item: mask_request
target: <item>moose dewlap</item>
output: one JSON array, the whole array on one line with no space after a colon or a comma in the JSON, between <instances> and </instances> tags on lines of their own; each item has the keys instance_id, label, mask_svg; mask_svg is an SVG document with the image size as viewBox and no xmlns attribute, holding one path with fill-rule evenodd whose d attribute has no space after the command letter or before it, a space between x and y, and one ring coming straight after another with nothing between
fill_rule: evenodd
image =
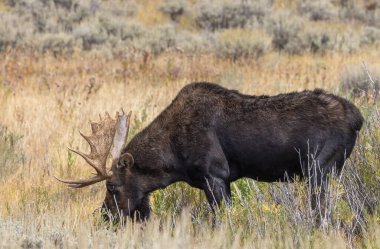
<instances>
[{"instance_id":1,"label":"moose dewlap","mask_svg":"<svg viewBox=\"0 0 380 249\"><path fill-rule=\"evenodd\" d=\"M156 189L163 188L175 182L183 181L194 187L203 189L211 206L220 204L224 198L229 203L231 196L230 183L240 178L245 177L268 182L281 181L298 176L308 178L313 187L321 186L327 179L327 175L334 169L340 171L346 158L350 156L363 121L362 115L352 103L340 97L319 90L288 93L275 96L250 96L209 83L193 83L184 87L168 107L126 145L130 115L121 114L114 120L108 116L99 123L92 123L92 136L82 135L90 145L91 151L88 155L77 151L96 172L96 176L87 180L60 180L72 187L83 187L104 180L106 181L107 190L103 208L118 217L127 216L145 219L150 213L149 194ZM320 168L312 175L305 167L311 151ZM113 159L112 165L107 168L105 162L110 153Z\"/></svg>"}]
</instances>

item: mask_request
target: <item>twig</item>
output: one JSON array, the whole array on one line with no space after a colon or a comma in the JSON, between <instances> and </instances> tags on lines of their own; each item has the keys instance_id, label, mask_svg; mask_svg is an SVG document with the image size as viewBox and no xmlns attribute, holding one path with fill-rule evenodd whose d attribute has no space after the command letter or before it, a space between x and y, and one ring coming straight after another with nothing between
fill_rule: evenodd
<instances>
[{"instance_id":1,"label":"twig","mask_svg":"<svg viewBox=\"0 0 380 249\"><path fill-rule=\"evenodd\" d=\"M377 116L380 120L380 114L379 110L377 106L377 98L378 96L376 84L371 75L365 62L363 60L362 64L365 71L372 85L373 92L374 96L374 104Z\"/></svg>"}]
</instances>

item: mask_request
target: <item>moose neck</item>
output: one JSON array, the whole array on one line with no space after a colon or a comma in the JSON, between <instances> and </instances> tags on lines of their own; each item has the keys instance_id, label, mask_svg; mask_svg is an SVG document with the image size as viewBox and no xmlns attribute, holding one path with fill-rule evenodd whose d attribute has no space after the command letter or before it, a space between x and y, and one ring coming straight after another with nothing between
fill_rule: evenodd
<instances>
[{"instance_id":1,"label":"moose neck","mask_svg":"<svg viewBox=\"0 0 380 249\"><path fill-rule=\"evenodd\" d=\"M151 132L148 125L148 127L136 135L130 142L125 149L126 152L131 153L134 158L135 166L144 174L144 178L148 179L144 183L145 192L151 192L157 189L163 188L177 181L181 180L179 175L177 175L175 170L176 160L172 150L171 152L170 140L163 135Z\"/></svg>"}]
</instances>

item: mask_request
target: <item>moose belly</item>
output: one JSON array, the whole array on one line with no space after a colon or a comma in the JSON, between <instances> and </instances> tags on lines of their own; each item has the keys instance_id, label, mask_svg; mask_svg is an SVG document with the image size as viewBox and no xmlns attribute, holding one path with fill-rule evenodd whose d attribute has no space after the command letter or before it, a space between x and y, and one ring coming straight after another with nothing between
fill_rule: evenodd
<instances>
[{"instance_id":1,"label":"moose belly","mask_svg":"<svg viewBox=\"0 0 380 249\"><path fill-rule=\"evenodd\" d=\"M246 137L244 139L229 141L225 152L228 159L231 173L231 180L237 179L241 177L248 177L256 180L269 182L276 181L282 181L293 178L296 174L302 176L302 168L300 162L305 160L304 156L308 145L307 141L301 140L302 141L293 140L289 142L282 143L269 141L264 138L256 139L249 139ZM299 150L302 154L303 158L300 158Z\"/></svg>"},{"instance_id":2,"label":"moose belly","mask_svg":"<svg viewBox=\"0 0 380 249\"><path fill-rule=\"evenodd\" d=\"M249 150L245 154L243 150L236 154L236 160L231 160L230 166L238 168L239 173L237 177L248 177L255 180L271 182L274 181L282 181L294 178L295 174L302 176L302 171L299 156L295 149L283 151L279 151L272 147L270 151L266 151L262 148L258 150ZM236 170L231 169L231 173Z\"/></svg>"},{"instance_id":3,"label":"moose belly","mask_svg":"<svg viewBox=\"0 0 380 249\"><path fill-rule=\"evenodd\" d=\"M305 162L309 151L319 151L324 145L331 135L333 131L324 130L316 125L310 125L304 122L299 121L295 123L291 123L284 120L278 125L273 125L273 122L251 122L256 125L246 125L248 123L236 122L224 127L219 131L218 136L224 152L229 162L230 170L233 174L232 178L248 177L262 181L280 181L287 180L287 176L292 179L296 174L302 176L302 169L301 162Z\"/></svg>"}]
</instances>

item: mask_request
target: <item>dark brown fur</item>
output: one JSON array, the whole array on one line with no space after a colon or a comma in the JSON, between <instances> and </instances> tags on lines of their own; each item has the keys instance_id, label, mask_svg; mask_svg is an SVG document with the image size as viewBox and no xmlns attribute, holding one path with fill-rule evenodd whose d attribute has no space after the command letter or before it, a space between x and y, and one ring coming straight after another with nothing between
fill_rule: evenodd
<instances>
[{"instance_id":1,"label":"dark brown fur","mask_svg":"<svg viewBox=\"0 0 380 249\"><path fill-rule=\"evenodd\" d=\"M114 214L121 210L125 216L139 214L141 219L149 216L149 193L157 189L165 187L175 182L183 181L194 187L203 189L211 205L220 203L223 198L230 200L230 183L242 177L249 177L256 180L269 182L285 180L285 175L307 177L300 163L307 161L308 151L315 151L315 156L326 174L335 166L339 170L353 149L358 132L361 128L363 119L358 109L347 100L320 90L296 92L274 96L250 96L209 83L193 83L184 87L168 107L149 125L134 137L126 147L124 153L131 153L133 160L123 157L113 165L114 177L107 181L107 191L104 206ZM318 186L326 179L326 175L321 173L316 179ZM128 165L120 169L115 166L121 164Z\"/></svg>"}]
</instances>

